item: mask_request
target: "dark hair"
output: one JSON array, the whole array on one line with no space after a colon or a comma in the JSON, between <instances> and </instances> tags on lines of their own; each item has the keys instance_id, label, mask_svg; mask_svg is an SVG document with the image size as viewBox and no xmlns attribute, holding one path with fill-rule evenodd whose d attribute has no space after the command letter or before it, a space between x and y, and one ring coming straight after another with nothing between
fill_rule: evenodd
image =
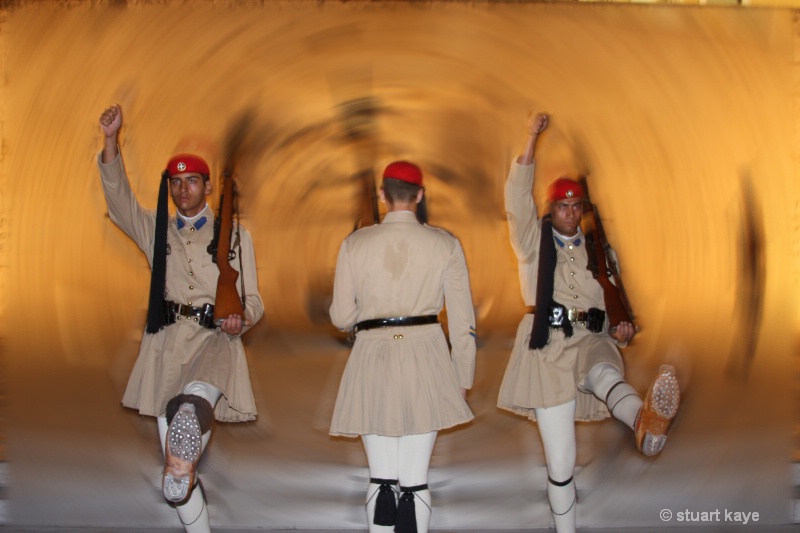
<instances>
[{"instance_id":1,"label":"dark hair","mask_svg":"<svg viewBox=\"0 0 800 533\"><path fill-rule=\"evenodd\" d=\"M401 180L393 178L384 178L382 188L387 202L393 204L400 202L406 203L416 201L417 196L421 188L420 186Z\"/></svg>"}]
</instances>

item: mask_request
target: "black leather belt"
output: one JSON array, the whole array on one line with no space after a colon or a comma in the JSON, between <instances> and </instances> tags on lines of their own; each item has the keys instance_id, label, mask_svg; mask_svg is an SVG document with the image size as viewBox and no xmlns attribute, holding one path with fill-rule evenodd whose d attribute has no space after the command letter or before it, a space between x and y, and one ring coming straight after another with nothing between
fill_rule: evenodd
<instances>
[{"instance_id":1,"label":"black leather belt","mask_svg":"<svg viewBox=\"0 0 800 533\"><path fill-rule=\"evenodd\" d=\"M187 305L165 300L164 305L165 321L166 325L174 324L178 320L182 320L184 317L197 323L203 327L210 329L216 329L214 322L214 306L211 304L205 304L201 307L194 307Z\"/></svg>"},{"instance_id":2,"label":"black leather belt","mask_svg":"<svg viewBox=\"0 0 800 533\"><path fill-rule=\"evenodd\" d=\"M605 312L598 308L591 308L585 311L574 308L570 309L560 306L550 306L548 316L550 327L559 328L563 327L563 321L565 317L573 324L580 324L596 334L602 331L605 319ZM526 313L536 313L536 306L527 306Z\"/></svg>"},{"instance_id":3,"label":"black leather belt","mask_svg":"<svg viewBox=\"0 0 800 533\"><path fill-rule=\"evenodd\" d=\"M419 316L383 318L372 319L359 322L354 326L354 332L384 327L401 326L410 326L423 325L437 323L438 319L437 315L429 315L425 316Z\"/></svg>"}]
</instances>

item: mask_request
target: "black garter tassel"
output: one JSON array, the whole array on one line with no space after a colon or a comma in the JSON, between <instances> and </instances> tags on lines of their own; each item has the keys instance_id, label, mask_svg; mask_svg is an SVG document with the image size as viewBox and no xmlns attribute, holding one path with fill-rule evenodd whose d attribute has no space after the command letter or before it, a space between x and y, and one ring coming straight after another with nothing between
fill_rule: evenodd
<instances>
[{"instance_id":1,"label":"black garter tassel","mask_svg":"<svg viewBox=\"0 0 800 533\"><path fill-rule=\"evenodd\" d=\"M428 488L427 484L410 487L400 487L402 495L398 504L397 515L397 520L395 528L395 533L418 533L417 526L415 506L415 492L419 490L424 490Z\"/></svg>"},{"instance_id":2,"label":"black garter tassel","mask_svg":"<svg viewBox=\"0 0 800 533\"><path fill-rule=\"evenodd\" d=\"M383 526L395 526L397 518L397 504L394 491L391 487L397 483L397 480L392 480L375 478L371 478L370 483L380 485L376 501L373 524Z\"/></svg>"}]
</instances>

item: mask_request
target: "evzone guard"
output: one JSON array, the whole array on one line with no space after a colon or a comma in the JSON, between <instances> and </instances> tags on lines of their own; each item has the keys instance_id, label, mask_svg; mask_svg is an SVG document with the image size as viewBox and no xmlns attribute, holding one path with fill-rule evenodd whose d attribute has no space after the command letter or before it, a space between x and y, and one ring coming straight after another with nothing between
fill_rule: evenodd
<instances>
[{"instance_id":1,"label":"evzone guard","mask_svg":"<svg viewBox=\"0 0 800 533\"><path fill-rule=\"evenodd\" d=\"M517 257L523 298L529 309L519 324L513 350L499 393L498 406L536 421L543 444L548 474L547 490L553 519L558 533L575 532L577 493L573 477L576 460L575 421L601 420L612 415L633 430L636 448L649 457L660 453L666 441L666 431L677 411L680 395L674 367L663 364L644 401L623 378L623 364L619 350L632 340L636 332L630 318L605 313L619 306L608 282L594 276L606 274L606 258L596 256L597 247L589 246L580 225L585 210L586 194L580 183L568 178L558 178L548 189L549 212L540 219L532 197L534 177L534 153L538 137L548 126L548 115L540 114L531 117L523 153L512 163L505 186L505 204L512 246ZM587 268L591 258L599 268L593 272Z\"/></svg>"},{"instance_id":2,"label":"evzone guard","mask_svg":"<svg viewBox=\"0 0 800 533\"><path fill-rule=\"evenodd\" d=\"M208 248L215 236L213 212L205 200L212 191L209 165L201 158L192 154L180 154L170 158L161 176L157 211L147 210L141 206L132 192L118 148L119 131L122 125L122 113L117 105L102 113L99 122L104 135L103 148L97 159L110 219L140 247L151 267L151 285L146 329L122 402L124 406L139 410L140 414L155 417L165 457L162 484L164 498L174 504L181 522L188 533L206 533L210 531L208 512L203 491L197 489L197 464L210 438L212 421L243 422L255 419L257 413L241 336L263 316L263 303L259 293L253 244L249 233L241 225L232 230L231 221L223 219L218 224L222 253L212 257ZM230 294L239 302L227 311L215 306L221 293ZM227 263L231 232L237 260ZM168 194L177 208L177 216L170 217L168 211ZM238 289L222 282L239 277ZM221 271L229 273L223 279Z\"/></svg>"}]
</instances>

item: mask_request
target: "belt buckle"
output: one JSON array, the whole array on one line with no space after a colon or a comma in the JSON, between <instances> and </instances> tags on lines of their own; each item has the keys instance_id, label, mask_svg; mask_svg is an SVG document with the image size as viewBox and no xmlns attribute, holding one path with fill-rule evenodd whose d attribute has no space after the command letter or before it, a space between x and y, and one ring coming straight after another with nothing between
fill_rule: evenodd
<instances>
[{"instance_id":1,"label":"belt buckle","mask_svg":"<svg viewBox=\"0 0 800 533\"><path fill-rule=\"evenodd\" d=\"M579 313L577 309L575 308L571 308L568 312L568 319L571 323L575 323L578 319Z\"/></svg>"}]
</instances>

